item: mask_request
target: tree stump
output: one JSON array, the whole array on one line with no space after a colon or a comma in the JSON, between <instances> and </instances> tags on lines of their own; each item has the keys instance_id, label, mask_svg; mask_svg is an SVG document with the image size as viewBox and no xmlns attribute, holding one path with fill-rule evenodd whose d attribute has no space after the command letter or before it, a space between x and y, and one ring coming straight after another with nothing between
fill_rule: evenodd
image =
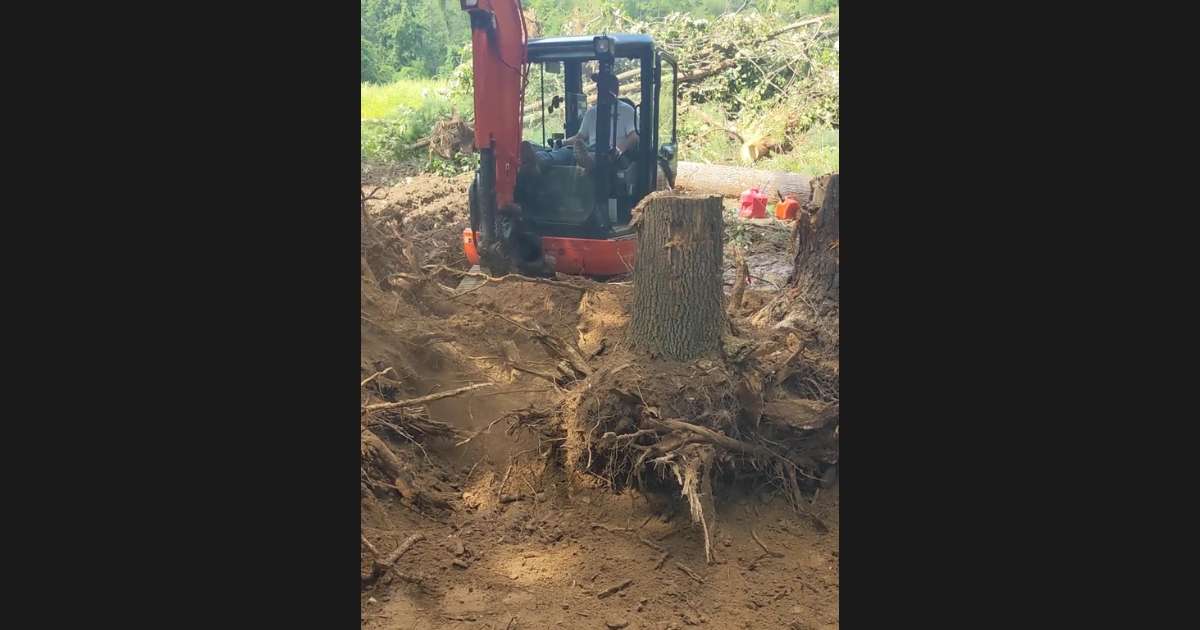
<instances>
[{"instance_id":1,"label":"tree stump","mask_svg":"<svg viewBox=\"0 0 1200 630\"><path fill-rule=\"evenodd\" d=\"M808 205L796 222L793 243L794 253L793 270L789 285L802 290L814 304L839 301L840 278L839 274L840 198L839 174L835 173L813 180L812 203Z\"/></svg>"},{"instance_id":2,"label":"tree stump","mask_svg":"<svg viewBox=\"0 0 1200 630\"><path fill-rule=\"evenodd\" d=\"M635 346L668 359L686 361L719 349L724 322L722 278L723 232L723 215L721 197L716 195L682 196L664 192L650 193L640 204L639 236L634 275L634 301L629 333Z\"/></svg>"},{"instance_id":3,"label":"tree stump","mask_svg":"<svg viewBox=\"0 0 1200 630\"><path fill-rule=\"evenodd\" d=\"M798 216L793 228L791 250L793 266L786 288L750 319L755 326L802 331L815 336L814 341L829 349L836 349L840 343L840 174L834 173L812 179L810 198Z\"/></svg>"}]
</instances>

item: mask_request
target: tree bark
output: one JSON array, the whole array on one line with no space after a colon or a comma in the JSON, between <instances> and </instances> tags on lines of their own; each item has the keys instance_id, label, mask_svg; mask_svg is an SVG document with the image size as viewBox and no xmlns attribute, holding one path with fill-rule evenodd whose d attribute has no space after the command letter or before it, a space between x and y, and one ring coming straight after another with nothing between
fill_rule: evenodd
<instances>
[{"instance_id":1,"label":"tree bark","mask_svg":"<svg viewBox=\"0 0 1200 630\"><path fill-rule=\"evenodd\" d=\"M840 176L835 173L813 179L811 195L812 202L805 204L793 226L791 254L793 258L792 270L785 289L754 315L751 320L754 326L797 330L812 334L819 347L836 351L840 344Z\"/></svg>"},{"instance_id":2,"label":"tree bark","mask_svg":"<svg viewBox=\"0 0 1200 630\"><path fill-rule=\"evenodd\" d=\"M723 227L722 203L719 196L679 196L664 192L655 192L647 196L640 205L638 248L634 274L634 302L629 333L634 345L660 356L679 361L686 361L718 349L724 323L722 279Z\"/></svg>"},{"instance_id":3,"label":"tree bark","mask_svg":"<svg viewBox=\"0 0 1200 630\"><path fill-rule=\"evenodd\" d=\"M712 193L728 196L738 196L746 189L757 187L773 201L778 201L780 193L785 196L791 193L801 205L810 201L810 178L799 174L729 166L711 165L680 161L678 165L678 173L676 179L676 188L695 193Z\"/></svg>"},{"instance_id":4,"label":"tree bark","mask_svg":"<svg viewBox=\"0 0 1200 630\"><path fill-rule=\"evenodd\" d=\"M813 197L820 205L810 204L797 220L794 230L794 251L793 272L789 285L802 291L815 306L830 301L839 302L840 283L839 264L840 214L840 194L839 173L819 177L813 184Z\"/></svg>"},{"instance_id":5,"label":"tree bark","mask_svg":"<svg viewBox=\"0 0 1200 630\"><path fill-rule=\"evenodd\" d=\"M741 246L735 247L735 254L736 260L735 265L736 273L728 310L731 317L736 315L741 306L749 274L748 266Z\"/></svg>"}]
</instances>

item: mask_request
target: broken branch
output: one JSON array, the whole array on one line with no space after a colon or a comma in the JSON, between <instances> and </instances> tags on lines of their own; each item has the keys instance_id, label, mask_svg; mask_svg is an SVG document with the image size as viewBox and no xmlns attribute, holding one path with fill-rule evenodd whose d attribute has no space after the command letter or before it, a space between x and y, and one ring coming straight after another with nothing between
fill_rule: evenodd
<instances>
[{"instance_id":1,"label":"broken branch","mask_svg":"<svg viewBox=\"0 0 1200 630\"><path fill-rule=\"evenodd\" d=\"M394 372L392 367L389 367L381 371L375 373L365 379L360 383L360 387L365 387L369 382L378 377L388 372Z\"/></svg>"}]
</instances>

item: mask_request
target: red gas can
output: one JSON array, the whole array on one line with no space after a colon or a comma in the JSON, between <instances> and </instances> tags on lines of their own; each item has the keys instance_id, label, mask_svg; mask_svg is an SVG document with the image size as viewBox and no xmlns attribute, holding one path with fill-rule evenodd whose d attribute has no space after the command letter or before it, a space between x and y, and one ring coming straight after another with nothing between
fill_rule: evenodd
<instances>
[{"instance_id":1,"label":"red gas can","mask_svg":"<svg viewBox=\"0 0 1200 630\"><path fill-rule=\"evenodd\" d=\"M791 220L796 218L799 208L799 203L792 195L788 195L786 199L776 204L775 208L776 218L780 220Z\"/></svg>"},{"instance_id":2,"label":"red gas can","mask_svg":"<svg viewBox=\"0 0 1200 630\"><path fill-rule=\"evenodd\" d=\"M739 215L744 218L766 218L767 196L759 191L757 188L752 188L743 192L741 196L741 204Z\"/></svg>"}]
</instances>

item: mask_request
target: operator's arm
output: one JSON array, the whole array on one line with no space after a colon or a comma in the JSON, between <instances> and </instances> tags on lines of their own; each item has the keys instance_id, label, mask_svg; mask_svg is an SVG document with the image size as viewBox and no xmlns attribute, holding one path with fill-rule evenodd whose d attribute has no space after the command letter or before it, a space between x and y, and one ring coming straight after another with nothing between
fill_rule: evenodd
<instances>
[{"instance_id":1,"label":"operator's arm","mask_svg":"<svg viewBox=\"0 0 1200 630\"><path fill-rule=\"evenodd\" d=\"M621 101L618 105L620 114L618 117L618 131L615 145L618 155L623 154L637 144L639 138L634 121L634 109Z\"/></svg>"},{"instance_id":2,"label":"operator's arm","mask_svg":"<svg viewBox=\"0 0 1200 630\"><path fill-rule=\"evenodd\" d=\"M620 153L624 153L637 144L639 137L636 131L631 131L623 138L618 139L616 143L616 147Z\"/></svg>"},{"instance_id":3,"label":"operator's arm","mask_svg":"<svg viewBox=\"0 0 1200 630\"><path fill-rule=\"evenodd\" d=\"M587 144L588 140L588 134L581 129L576 135L571 137L564 140L564 144L571 144L577 142Z\"/></svg>"},{"instance_id":4,"label":"operator's arm","mask_svg":"<svg viewBox=\"0 0 1200 630\"><path fill-rule=\"evenodd\" d=\"M581 122L579 129L575 135L564 140L564 144L578 142L585 144L590 140L590 134L589 130L595 128L596 107L594 105L587 110Z\"/></svg>"}]
</instances>

